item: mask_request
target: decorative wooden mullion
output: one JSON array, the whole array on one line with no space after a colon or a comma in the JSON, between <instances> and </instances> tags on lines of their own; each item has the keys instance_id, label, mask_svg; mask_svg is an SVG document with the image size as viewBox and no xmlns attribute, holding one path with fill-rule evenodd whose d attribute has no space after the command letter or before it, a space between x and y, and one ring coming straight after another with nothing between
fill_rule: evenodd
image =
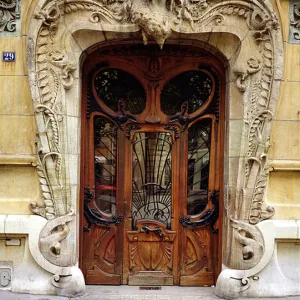
<instances>
[{"instance_id":1,"label":"decorative wooden mullion","mask_svg":"<svg viewBox=\"0 0 300 300\"><path fill-rule=\"evenodd\" d=\"M159 115L159 108L157 107L158 97L158 92L159 82L155 81L150 81L148 85L149 89L149 104L150 106L148 114L144 121L147 123L151 123L156 124L161 122L161 119Z\"/></svg>"}]
</instances>

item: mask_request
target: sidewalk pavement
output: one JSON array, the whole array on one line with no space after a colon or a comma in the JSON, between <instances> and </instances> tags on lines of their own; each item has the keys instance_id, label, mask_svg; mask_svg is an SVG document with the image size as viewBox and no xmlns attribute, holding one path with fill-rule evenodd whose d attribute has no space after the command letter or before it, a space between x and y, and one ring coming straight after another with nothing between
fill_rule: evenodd
<instances>
[{"instance_id":1,"label":"sidewalk pavement","mask_svg":"<svg viewBox=\"0 0 300 300\"><path fill-rule=\"evenodd\" d=\"M140 290L138 286L106 286L90 285L86 287L86 294L80 297L73 298L57 296L24 294L18 294L7 291L0 291L0 300L70 300L68 299L77 300L149 300L215 300L219 299L214 293L214 287L185 287L165 286L161 287L161 290ZM300 296L293 297L281 298L250 298L250 300L284 299L289 300L300 300ZM247 298L238 298L241 300L245 300Z\"/></svg>"}]
</instances>

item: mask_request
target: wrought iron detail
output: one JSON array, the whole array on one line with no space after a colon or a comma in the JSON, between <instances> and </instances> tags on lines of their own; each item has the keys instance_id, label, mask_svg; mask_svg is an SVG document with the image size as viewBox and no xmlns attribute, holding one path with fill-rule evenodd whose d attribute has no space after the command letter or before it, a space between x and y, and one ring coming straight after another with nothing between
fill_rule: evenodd
<instances>
[{"instance_id":1,"label":"wrought iron detail","mask_svg":"<svg viewBox=\"0 0 300 300\"><path fill-rule=\"evenodd\" d=\"M94 151L95 159L94 164L95 186L95 203L101 212L110 214L116 209L112 208L116 205L116 196L117 182L116 177L117 155L117 126L112 122L101 116L96 116L94 119Z\"/></svg>"},{"instance_id":2,"label":"wrought iron detail","mask_svg":"<svg viewBox=\"0 0 300 300\"><path fill-rule=\"evenodd\" d=\"M174 131L176 141L179 137L179 129L175 126L171 126L169 125L164 127L165 130L169 130Z\"/></svg>"},{"instance_id":3,"label":"wrought iron detail","mask_svg":"<svg viewBox=\"0 0 300 300\"><path fill-rule=\"evenodd\" d=\"M194 113L200 109L210 98L210 96L213 91L213 81L211 76L201 70L194 70L181 73L169 80L164 87L161 93L160 99L160 103L161 109L166 115L171 116L178 112L181 106L184 102L188 102L188 114Z\"/></svg>"},{"instance_id":4,"label":"wrought iron detail","mask_svg":"<svg viewBox=\"0 0 300 300\"><path fill-rule=\"evenodd\" d=\"M188 161L187 184L187 215L198 215L206 209L208 201L208 190L209 176L210 156L211 132L211 119L203 119L189 127L188 132Z\"/></svg>"},{"instance_id":5,"label":"wrought iron detail","mask_svg":"<svg viewBox=\"0 0 300 300\"><path fill-rule=\"evenodd\" d=\"M110 113L105 110L98 104L94 98L91 93L91 90L88 91L87 109L87 113L86 116L89 120L91 112L95 111L103 113L106 116L117 124L119 128L123 131L124 129L124 125L129 121L133 122L137 122L136 118L125 111L125 104L123 100L119 100L118 103L118 112L114 114Z\"/></svg>"},{"instance_id":6,"label":"wrought iron detail","mask_svg":"<svg viewBox=\"0 0 300 300\"><path fill-rule=\"evenodd\" d=\"M118 216L113 216L111 220L103 219L102 216L96 208L90 208L89 203L94 199L94 195L90 188L91 187L86 186L85 188L84 186L84 215L88 223L88 226L84 226L84 231L89 231L92 225L99 225L101 224L107 226L113 225L117 226L120 225L121 221L123 220L123 216L122 215Z\"/></svg>"},{"instance_id":7,"label":"wrought iron detail","mask_svg":"<svg viewBox=\"0 0 300 300\"><path fill-rule=\"evenodd\" d=\"M160 228L157 225L154 229L150 229L147 225L145 225L141 227L140 232L150 234L148 233L153 232L161 239L165 238L164 237L164 235Z\"/></svg>"},{"instance_id":8,"label":"wrought iron detail","mask_svg":"<svg viewBox=\"0 0 300 300\"><path fill-rule=\"evenodd\" d=\"M172 138L170 133L162 132L136 132L132 141L133 145L132 194L132 213L133 227L135 227L137 221L145 219L155 220L160 222L170 229L171 215L171 201L172 147Z\"/></svg>"},{"instance_id":9,"label":"wrought iron detail","mask_svg":"<svg viewBox=\"0 0 300 300\"><path fill-rule=\"evenodd\" d=\"M192 228L210 226L212 230L213 233L217 233L219 229L214 227L219 215L219 190L214 190L210 196L210 200L214 206L213 210L208 210L202 215L198 221L191 221L190 217L186 217L182 216L179 218L179 222L181 223L183 227L187 227L191 226Z\"/></svg>"},{"instance_id":10,"label":"wrought iron detail","mask_svg":"<svg viewBox=\"0 0 300 300\"><path fill-rule=\"evenodd\" d=\"M106 110L102 106L107 104L103 103L101 106L95 98L100 96L94 95L92 88L93 77L96 71L100 69L109 67L109 61L103 61L98 63L90 74L88 81L89 82L87 96L87 111L86 116L89 120L91 112L100 112L116 123L119 128L123 131L124 129L124 125L129 121L133 122L137 122L136 118L132 115L127 113L125 105L124 99L120 98L117 102L117 108L115 112L111 113Z\"/></svg>"},{"instance_id":11,"label":"wrought iron detail","mask_svg":"<svg viewBox=\"0 0 300 300\"><path fill-rule=\"evenodd\" d=\"M194 112L198 111L198 113L192 117L189 117L190 112L189 105L189 101L187 101L183 102L180 108L180 112L179 112L172 116L169 116L169 122L174 123L172 122L176 122L179 123L182 127L181 132L183 132L188 128L189 124L201 117L207 114L212 114L216 116L216 121L218 121L219 117L219 112L220 90L220 86L219 79L215 73L214 76L216 80L215 81L215 86L213 98L211 102L205 109L201 109L201 105L197 110L193 109ZM205 66L199 64L198 68L201 69L205 68Z\"/></svg>"},{"instance_id":12,"label":"wrought iron detail","mask_svg":"<svg viewBox=\"0 0 300 300\"><path fill-rule=\"evenodd\" d=\"M143 127L140 125L129 125L126 130L126 138L129 139L130 139L130 134L132 130L139 130Z\"/></svg>"},{"instance_id":13,"label":"wrought iron detail","mask_svg":"<svg viewBox=\"0 0 300 300\"><path fill-rule=\"evenodd\" d=\"M137 115L143 112L146 106L146 93L142 85L139 80L129 73L125 71L119 69L113 68L107 68L97 73L92 83L94 87L93 91L95 97L100 105L102 104L114 112L117 112L118 115L130 117L136 119L131 115ZM121 102L122 107L119 106ZM120 122L121 126L122 124L121 120Z\"/></svg>"},{"instance_id":14,"label":"wrought iron detail","mask_svg":"<svg viewBox=\"0 0 300 300\"><path fill-rule=\"evenodd\" d=\"M86 118L89 119L90 117L91 112L97 110L95 107L95 102L93 94L92 96L92 91L91 84L90 84L88 89L87 98L87 105ZM102 68L106 68L109 66L109 62L107 61L104 61L97 63L96 66L95 66L89 76L89 78L88 82L92 83L92 79L94 72Z\"/></svg>"},{"instance_id":15,"label":"wrought iron detail","mask_svg":"<svg viewBox=\"0 0 300 300\"><path fill-rule=\"evenodd\" d=\"M188 125L202 116L203 116L209 112L209 107L201 111L196 115L192 117L187 116L188 108L188 103L187 101L182 104L180 112L175 115L171 117L169 117L169 122L178 122L181 126L182 124L182 128L181 132L184 132L188 127Z\"/></svg>"}]
</instances>

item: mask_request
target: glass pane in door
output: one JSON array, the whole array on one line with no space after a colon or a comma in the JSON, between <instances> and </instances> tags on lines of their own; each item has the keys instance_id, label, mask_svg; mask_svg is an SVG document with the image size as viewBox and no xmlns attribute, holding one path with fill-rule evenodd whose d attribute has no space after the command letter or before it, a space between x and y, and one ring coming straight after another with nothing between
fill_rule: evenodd
<instances>
[{"instance_id":1,"label":"glass pane in door","mask_svg":"<svg viewBox=\"0 0 300 300\"><path fill-rule=\"evenodd\" d=\"M95 185L95 201L98 208L103 212L109 214L115 214L116 206L116 154L117 148L116 144L117 128L115 124L100 116L96 116L94 120L94 147Z\"/></svg>"},{"instance_id":2,"label":"glass pane in door","mask_svg":"<svg viewBox=\"0 0 300 300\"><path fill-rule=\"evenodd\" d=\"M209 167L210 157L211 124L211 119L203 119L190 127L188 131L188 169L187 178L188 186L187 211L188 215L198 215L206 208L208 200Z\"/></svg>"},{"instance_id":3,"label":"glass pane in door","mask_svg":"<svg viewBox=\"0 0 300 300\"><path fill-rule=\"evenodd\" d=\"M137 220L148 219L159 221L164 224L167 228L170 228L171 216L171 172L172 158L171 154L172 148L172 138L169 133L145 132L139 132L134 134L133 145L133 162L132 185L132 210L133 228L136 228L135 224Z\"/></svg>"}]
</instances>

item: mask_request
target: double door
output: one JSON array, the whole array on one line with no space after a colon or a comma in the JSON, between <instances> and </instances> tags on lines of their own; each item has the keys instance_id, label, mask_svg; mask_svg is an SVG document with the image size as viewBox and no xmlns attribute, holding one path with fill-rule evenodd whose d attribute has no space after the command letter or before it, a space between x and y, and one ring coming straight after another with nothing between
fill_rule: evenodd
<instances>
[{"instance_id":1,"label":"double door","mask_svg":"<svg viewBox=\"0 0 300 300\"><path fill-rule=\"evenodd\" d=\"M165 60L166 52L158 52L150 48L149 52L133 56L129 69L128 61L116 56L109 55L103 64L103 54L99 58L102 62L95 66L87 61L83 98L87 103L83 112L84 118L82 133L83 138L82 175L82 190L81 245L80 249L81 265L87 284L171 285L201 286L214 284L220 267L219 234L220 219L219 215L221 146L220 142L221 130L219 124L219 93L220 85L215 74L204 69L195 68L195 58L191 59L179 57L183 63L176 66ZM201 64L201 59L197 58L197 65Z\"/></svg>"}]
</instances>

